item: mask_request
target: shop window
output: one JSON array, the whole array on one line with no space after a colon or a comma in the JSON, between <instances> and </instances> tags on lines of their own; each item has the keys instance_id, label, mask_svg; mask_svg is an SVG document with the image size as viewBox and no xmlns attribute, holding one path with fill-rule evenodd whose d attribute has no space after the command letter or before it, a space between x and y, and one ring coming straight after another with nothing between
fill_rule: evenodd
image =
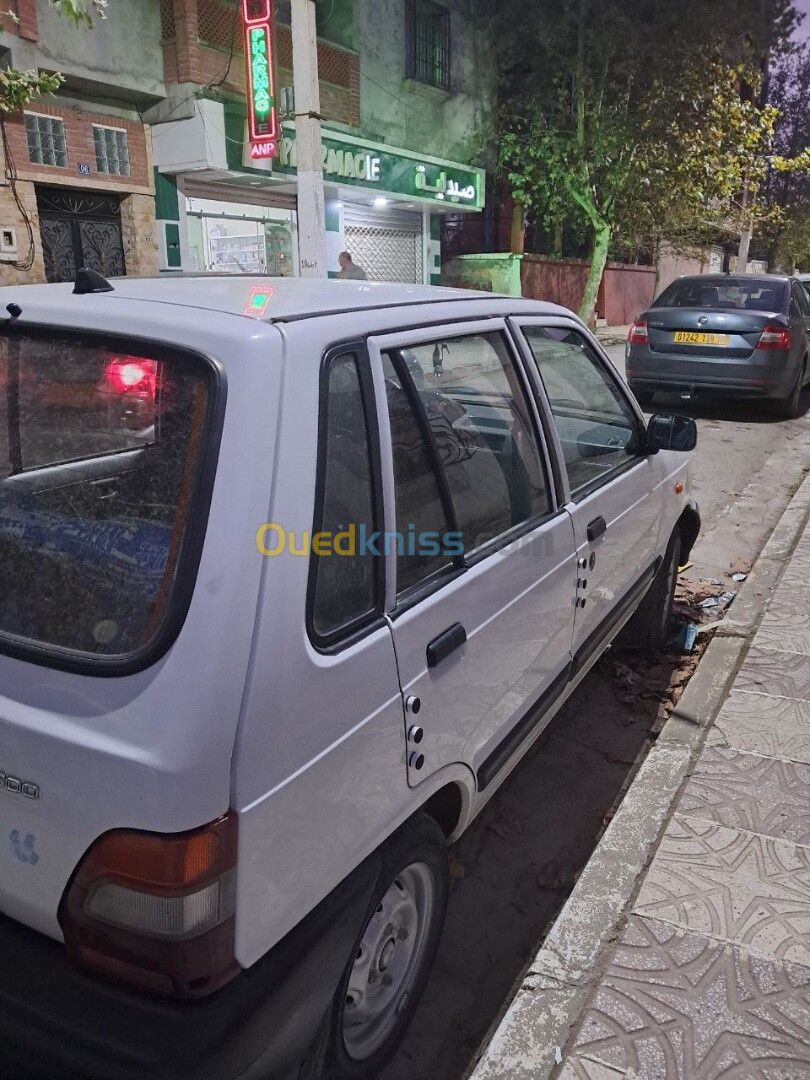
<instances>
[{"instance_id":1,"label":"shop window","mask_svg":"<svg viewBox=\"0 0 810 1080\"><path fill-rule=\"evenodd\" d=\"M429 0L407 0L407 76L423 83L446 90L450 90L450 16L448 11Z\"/></svg>"},{"instance_id":2,"label":"shop window","mask_svg":"<svg viewBox=\"0 0 810 1080\"><path fill-rule=\"evenodd\" d=\"M30 162L37 164L66 168L68 164L64 124L61 118L26 112L24 117Z\"/></svg>"},{"instance_id":3,"label":"shop window","mask_svg":"<svg viewBox=\"0 0 810 1080\"><path fill-rule=\"evenodd\" d=\"M93 125L97 170L102 173L124 176L130 176L130 163L128 151L128 135L125 129Z\"/></svg>"}]
</instances>

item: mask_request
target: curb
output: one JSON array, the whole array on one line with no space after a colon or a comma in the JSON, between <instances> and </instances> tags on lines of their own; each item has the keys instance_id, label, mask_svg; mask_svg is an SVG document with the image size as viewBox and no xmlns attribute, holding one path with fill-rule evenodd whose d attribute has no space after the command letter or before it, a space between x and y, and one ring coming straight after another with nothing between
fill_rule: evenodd
<instances>
[{"instance_id":1,"label":"curb","mask_svg":"<svg viewBox=\"0 0 810 1080\"><path fill-rule=\"evenodd\" d=\"M790 501L736 598L732 613L716 631L684 693L636 775L614 817L599 842L499 1023L482 1047L481 1059L465 1074L471 1080L547 1080L561 1060L564 1048L596 981L606 948L617 938L628 905L651 858L683 782L749 646L784 569L810 518L810 473Z\"/></svg>"}]
</instances>

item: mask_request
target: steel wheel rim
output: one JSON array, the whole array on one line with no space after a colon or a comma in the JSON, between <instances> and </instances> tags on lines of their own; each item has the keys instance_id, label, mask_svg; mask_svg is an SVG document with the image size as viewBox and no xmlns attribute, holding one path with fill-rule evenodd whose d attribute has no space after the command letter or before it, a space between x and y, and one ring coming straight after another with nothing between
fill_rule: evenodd
<instances>
[{"instance_id":1,"label":"steel wheel rim","mask_svg":"<svg viewBox=\"0 0 810 1080\"><path fill-rule=\"evenodd\" d=\"M373 1056L386 1042L410 1000L413 985L417 976L435 903L435 883L429 867L423 863L413 863L396 876L367 924L357 951L346 990L342 1013L342 1028L344 1045L349 1057L362 1062Z\"/></svg>"}]
</instances>

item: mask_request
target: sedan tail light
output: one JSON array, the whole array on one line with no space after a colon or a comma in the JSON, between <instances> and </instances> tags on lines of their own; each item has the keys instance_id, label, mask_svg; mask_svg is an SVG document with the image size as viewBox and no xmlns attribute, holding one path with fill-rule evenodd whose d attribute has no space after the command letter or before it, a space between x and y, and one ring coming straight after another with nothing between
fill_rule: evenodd
<instances>
[{"instance_id":1,"label":"sedan tail light","mask_svg":"<svg viewBox=\"0 0 810 1080\"><path fill-rule=\"evenodd\" d=\"M764 329L756 348L760 350L789 350L791 346L790 332L787 328L774 324L768 324Z\"/></svg>"},{"instance_id":2,"label":"sedan tail light","mask_svg":"<svg viewBox=\"0 0 810 1080\"><path fill-rule=\"evenodd\" d=\"M236 816L231 813L200 829L183 834L165 835L122 830L105 834L87 851L60 904L59 918L69 957L76 963L119 978L149 992L186 997L202 997L221 987L239 971L234 954Z\"/></svg>"},{"instance_id":3,"label":"sedan tail light","mask_svg":"<svg viewBox=\"0 0 810 1080\"><path fill-rule=\"evenodd\" d=\"M629 332L628 339L629 344L634 345L646 345L649 341L647 322L641 319L637 319L632 325Z\"/></svg>"}]
</instances>

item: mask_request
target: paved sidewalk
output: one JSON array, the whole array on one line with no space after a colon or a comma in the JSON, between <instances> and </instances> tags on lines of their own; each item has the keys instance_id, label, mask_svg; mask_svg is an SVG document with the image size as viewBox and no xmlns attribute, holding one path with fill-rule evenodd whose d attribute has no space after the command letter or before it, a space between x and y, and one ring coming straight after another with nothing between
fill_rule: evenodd
<instances>
[{"instance_id":1,"label":"paved sidewalk","mask_svg":"<svg viewBox=\"0 0 810 1080\"><path fill-rule=\"evenodd\" d=\"M797 1080L810 1077L810 526L806 525L810 481L806 481L763 555L763 582L779 562L785 570L769 597L756 633L733 633L734 607L726 637L711 643L716 653L730 652L729 672L736 670L719 714L704 738L698 726L711 718L685 715L675 723L694 722L693 757L681 770L676 754L688 751L689 735L675 734L650 774L651 753L617 816L625 819L614 838L609 829L579 882L580 898L570 898L607 929L588 944L583 916L564 909L475 1073L474 1080L524 1080L552 1076L557 1080ZM667 788L666 761L672 761L673 793L685 777L649 867L643 850L657 836L657 788ZM642 850L637 877L628 885L620 880L628 862L633 874L634 845ZM797 527L803 530L798 543L780 544ZM611 907L612 923L602 912Z\"/></svg>"},{"instance_id":2,"label":"paved sidewalk","mask_svg":"<svg viewBox=\"0 0 810 1080\"><path fill-rule=\"evenodd\" d=\"M564 1078L674 1077L810 1077L810 534L807 530L797 546L722 709L693 768L634 903L625 928L580 1025L563 1074Z\"/></svg>"},{"instance_id":3,"label":"paved sidewalk","mask_svg":"<svg viewBox=\"0 0 810 1080\"><path fill-rule=\"evenodd\" d=\"M595 331L597 338L601 341L603 345L609 345L624 344L627 340L630 329L630 325L622 326L598 326Z\"/></svg>"}]
</instances>

